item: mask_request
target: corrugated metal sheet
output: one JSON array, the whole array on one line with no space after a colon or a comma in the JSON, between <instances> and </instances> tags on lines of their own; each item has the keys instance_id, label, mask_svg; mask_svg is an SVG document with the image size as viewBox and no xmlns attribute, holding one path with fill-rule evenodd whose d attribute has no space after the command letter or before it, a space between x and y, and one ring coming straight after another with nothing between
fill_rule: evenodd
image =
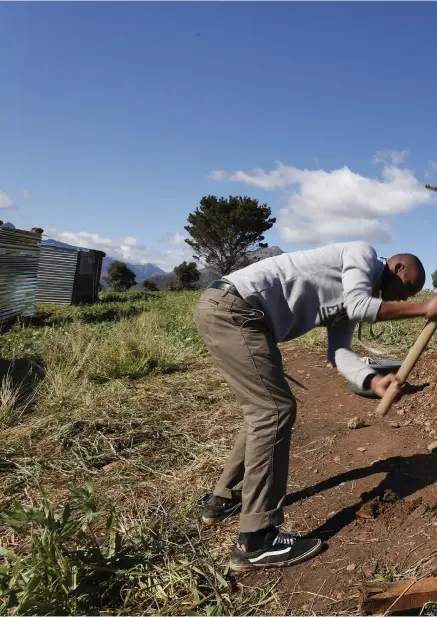
<instances>
[{"instance_id":1,"label":"corrugated metal sheet","mask_svg":"<svg viewBox=\"0 0 437 617\"><path fill-rule=\"evenodd\" d=\"M73 294L73 303L77 304L86 303L92 303L98 301L98 295L102 263L102 259L105 254L99 251L91 250L86 252L80 251Z\"/></svg>"},{"instance_id":2,"label":"corrugated metal sheet","mask_svg":"<svg viewBox=\"0 0 437 617\"><path fill-rule=\"evenodd\" d=\"M38 281L36 293L36 301L39 302L71 305L72 301L76 271L79 253L77 250L69 249L47 245L42 245L41 250L38 272Z\"/></svg>"},{"instance_id":3,"label":"corrugated metal sheet","mask_svg":"<svg viewBox=\"0 0 437 617\"><path fill-rule=\"evenodd\" d=\"M14 229L0 228L0 326L19 315L32 313L35 301L35 295L37 280L38 265L41 243L41 236L32 232Z\"/></svg>"}]
</instances>

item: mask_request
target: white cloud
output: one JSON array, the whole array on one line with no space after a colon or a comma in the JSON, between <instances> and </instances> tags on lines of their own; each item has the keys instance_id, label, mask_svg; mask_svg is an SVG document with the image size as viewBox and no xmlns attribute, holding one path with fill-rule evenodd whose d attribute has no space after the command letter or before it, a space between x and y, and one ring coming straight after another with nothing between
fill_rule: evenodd
<instances>
[{"instance_id":1,"label":"white cloud","mask_svg":"<svg viewBox=\"0 0 437 617\"><path fill-rule=\"evenodd\" d=\"M212 171L209 175L209 179L210 179L214 181L225 181L226 179L226 173L225 171L215 170L217 171Z\"/></svg>"},{"instance_id":2,"label":"white cloud","mask_svg":"<svg viewBox=\"0 0 437 617\"><path fill-rule=\"evenodd\" d=\"M372 159L372 163L375 164L381 163L386 164L391 164L398 165L404 161L408 154L408 150L379 150L373 155Z\"/></svg>"},{"instance_id":3,"label":"white cloud","mask_svg":"<svg viewBox=\"0 0 437 617\"><path fill-rule=\"evenodd\" d=\"M1 191L0 192L0 209L5 209L12 208L14 204L11 198L5 193Z\"/></svg>"},{"instance_id":4,"label":"white cloud","mask_svg":"<svg viewBox=\"0 0 437 617\"><path fill-rule=\"evenodd\" d=\"M182 246L186 245L185 241L186 237L181 234L177 233L169 233L162 241L162 243L172 245L182 245Z\"/></svg>"},{"instance_id":5,"label":"white cloud","mask_svg":"<svg viewBox=\"0 0 437 617\"><path fill-rule=\"evenodd\" d=\"M345 167L331 171L300 169L278 162L276 168L270 171L256 169L248 172L240 171L230 173L222 172L215 172L215 176L230 182L243 182L257 188L269 190L282 189L285 194L286 206L280 210L276 225L280 237L286 241L305 244L319 244L352 239L361 239L369 241L382 241L390 238L390 223L393 216L400 213L411 211L422 205L437 204L437 194L431 192L423 186L410 170L397 167L393 165L384 165L379 178L373 178L362 176Z\"/></svg>"},{"instance_id":6,"label":"white cloud","mask_svg":"<svg viewBox=\"0 0 437 617\"><path fill-rule=\"evenodd\" d=\"M45 235L50 238L80 247L104 251L109 257L133 264L137 264L153 263L165 270L171 270L185 260L191 260L191 251L187 245L187 249L177 249L160 252L150 250L144 245L138 242L136 238L130 236L119 238L109 238L103 237L98 234L83 231L77 232L65 231L61 231L54 228L49 228L45 230Z\"/></svg>"}]
</instances>

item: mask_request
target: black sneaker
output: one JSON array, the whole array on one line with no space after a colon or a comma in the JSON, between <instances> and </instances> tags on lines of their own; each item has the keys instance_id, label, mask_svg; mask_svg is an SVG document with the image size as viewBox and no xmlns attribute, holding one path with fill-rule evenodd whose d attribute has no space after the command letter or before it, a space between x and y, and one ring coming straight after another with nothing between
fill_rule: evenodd
<instances>
[{"instance_id":1,"label":"black sneaker","mask_svg":"<svg viewBox=\"0 0 437 617\"><path fill-rule=\"evenodd\" d=\"M254 534L241 533L238 541L231 554L230 563L230 569L239 572L260 568L293 565L307 560L318 554L322 549L322 543L321 539L295 537L291 534L281 532L276 528L270 528Z\"/></svg>"},{"instance_id":2,"label":"black sneaker","mask_svg":"<svg viewBox=\"0 0 437 617\"><path fill-rule=\"evenodd\" d=\"M235 515L239 513L241 509L241 499L228 499L213 495L214 494L208 494L202 497L201 503L203 504L202 521L206 524L212 524L218 521Z\"/></svg>"}]
</instances>

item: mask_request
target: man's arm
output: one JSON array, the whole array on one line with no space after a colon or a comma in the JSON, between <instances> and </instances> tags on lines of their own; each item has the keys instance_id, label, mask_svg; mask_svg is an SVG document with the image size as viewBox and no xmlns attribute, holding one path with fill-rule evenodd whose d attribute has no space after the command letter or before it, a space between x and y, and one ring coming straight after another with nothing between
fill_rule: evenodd
<instances>
[{"instance_id":1,"label":"man's arm","mask_svg":"<svg viewBox=\"0 0 437 617\"><path fill-rule=\"evenodd\" d=\"M437 313L437 297L429 301L425 302L382 302L378 314L376 321L384 321L420 317L424 317L428 319L436 319Z\"/></svg>"},{"instance_id":2,"label":"man's arm","mask_svg":"<svg viewBox=\"0 0 437 617\"><path fill-rule=\"evenodd\" d=\"M344 251L342 276L343 290L343 299L348 318L353 322L370 322L422 317L437 320L437 296L426 302L384 302L380 299L372 296L373 290L373 278L377 261L376 251L369 245L360 241L349 245Z\"/></svg>"},{"instance_id":3,"label":"man's arm","mask_svg":"<svg viewBox=\"0 0 437 617\"><path fill-rule=\"evenodd\" d=\"M378 260L375 250L368 244L361 242L356 242L348 244L343 253L342 277L343 293L343 301L349 320L354 323L361 322L368 322L372 323L376 321L382 301L381 299L373 297L374 274L376 269Z\"/></svg>"},{"instance_id":4,"label":"man's arm","mask_svg":"<svg viewBox=\"0 0 437 617\"><path fill-rule=\"evenodd\" d=\"M349 320L345 318L332 323L327 329L328 335L328 359L347 380L362 389L365 383L370 383L370 381L376 374L374 370L368 365L363 363L357 354L351 351L350 347L355 325Z\"/></svg>"},{"instance_id":5,"label":"man's arm","mask_svg":"<svg viewBox=\"0 0 437 617\"><path fill-rule=\"evenodd\" d=\"M396 376L392 374L384 376L378 374L368 365L363 363L358 355L351 351L350 347L354 330L354 326L348 319L341 319L328 327L328 359L347 380L362 389L366 390L370 388L381 398L384 396L385 392L392 382L396 380ZM399 384L398 391L398 395L401 396L402 388Z\"/></svg>"}]
</instances>

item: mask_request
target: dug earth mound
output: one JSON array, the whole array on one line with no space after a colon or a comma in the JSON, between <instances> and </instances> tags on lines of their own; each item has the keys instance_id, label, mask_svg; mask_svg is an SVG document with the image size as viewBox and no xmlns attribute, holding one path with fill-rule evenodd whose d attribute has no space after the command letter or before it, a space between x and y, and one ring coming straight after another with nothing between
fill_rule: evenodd
<instances>
[{"instance_id":1,"label":"dug earth mound","mask_svg":"<svg viewBox=\"0 0 437 617\"><path fill-rule=\"evenodd\" d=\"M296 382L291 384L298 402L298 417L294 432L285 528L290 531L315 534L326 542L327 549L312 561L287 569L252 573L239 579L243 584L260 586L277 581L278 614L293 614L305 612L321 614L347 614L358 610L360 584L367 581L392 581L437 575L437 454L429 445L437 439L436 395L437 377L437 350L426 351L410 378L411 390L383 419L376 417L376 401L361 398L351 392L343 378L332 369L326 369L326 357L320 353L293 349L286 346L283 353L287 372ZM224 528L205 531L205 539L214 545L228 535L231 542L237 523L231 520ZM365 421L365 425L357 430L348 429L348 420L357 416Z\"/></svg>"}]
</instances>

